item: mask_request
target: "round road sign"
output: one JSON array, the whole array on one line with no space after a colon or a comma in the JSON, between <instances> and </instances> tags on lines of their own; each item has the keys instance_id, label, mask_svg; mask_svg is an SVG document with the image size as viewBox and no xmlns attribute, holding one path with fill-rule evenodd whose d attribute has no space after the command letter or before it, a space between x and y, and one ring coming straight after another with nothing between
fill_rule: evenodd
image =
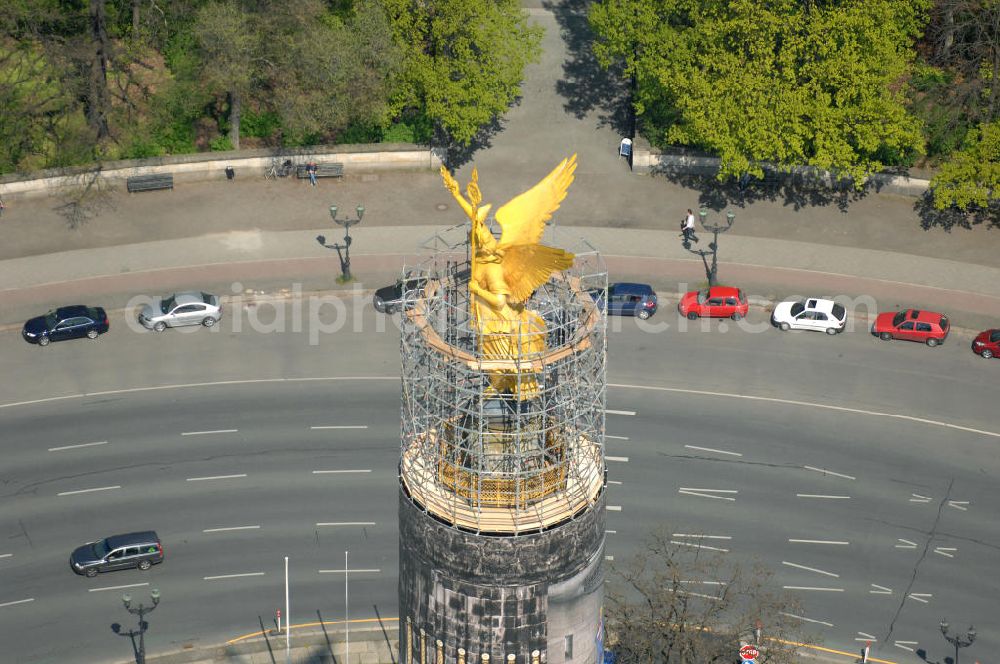
<instances>
[{"instance_id":1,"label":"round road sign","mask_svg":"<svg viewBox=\"0 0 1000 664\"><path fill-rule=\"evenodd\" d=\"M739 653L740 657L744 660L754 660L758 657L759 653L756 647L750 644L741 646Z\"/></svg>"}]
</instances>

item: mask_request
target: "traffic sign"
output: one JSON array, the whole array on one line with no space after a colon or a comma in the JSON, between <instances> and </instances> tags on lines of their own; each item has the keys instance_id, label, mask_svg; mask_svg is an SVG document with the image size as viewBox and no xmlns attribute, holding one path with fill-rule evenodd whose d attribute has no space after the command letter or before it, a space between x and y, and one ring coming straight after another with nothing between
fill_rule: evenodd
<instances>
[{"instance_id":1,"label":"traffic sign","mask_svg":"<svg viewBox=\"0 0 1000 664\"><path fill-rule=\"evenodd\" d=\"M739 654L742 660L754 660L758 657L759 653L757 648L752 645L743 645L739 650Z\"/></svg>"}]
</instances>

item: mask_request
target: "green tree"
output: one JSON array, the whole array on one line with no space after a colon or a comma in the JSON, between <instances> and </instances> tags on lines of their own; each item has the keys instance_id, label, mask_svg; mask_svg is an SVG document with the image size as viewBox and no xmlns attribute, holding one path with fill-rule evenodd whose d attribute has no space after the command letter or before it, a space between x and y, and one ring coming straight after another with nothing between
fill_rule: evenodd
<instances>
[{"instance_id":1,"label":"green tree","mask_svg":"<svg viewBox=\"0 0 1000 664\"><path fill-rule=\"evenodd\" d=\"M605 610L609 639L622 664L669 663L688 664L728 664L733 661L740 643L757 642L761 654L757 661L773 664L789 664L797 660L793 644L809 638L801 632L802 623L790 615L800 611L796 602L786 594L772 589L772 574L757 563L746 569L720 552L707 553L702 548L686 546L671 540L668 530L661 529L647 538L641 551L620 569L614 569L609 582Z\"/></svg>"},{"instance_id":2,"label":"green tree","mask_svg":"<svg viewBox=\"0 0 1000 664\"><path fill-rule=\"evenodd\" d=\"M931 182L930 187L935 208L942 210L952 207L968 212L982 211L1000 206L1000 120L990 123L985 123L969 131L963 149L955 153L942 166Z\"/></svg>"},{"instance_id":3,"label":"green tree","mask_svg":"<svg viewBox=\"0 0 1000 664\"><path fill-rule=\"evenodd\" d=\"M504 112L518 97L525 67L540 56L540 28L528 26L526 15L517 0L383 0L397 41L404 49L404 63L395 98L398 109L415 108L435 124L449 140L467 146L482 128Z\"/></svg>"},{"instance_id":4,"label":"green tree","mask_svg":"<svg viewBox=\"0 0 1000 664\"><path fill-rule=\"evenodd\" d=\"M763 161L786 167L806 164L855 177L860 183L867 174L882 169L887 157L898 162L912 159L924 150L919 124L906 110L904 80L913 57L913 42L919 33L927 0L832 0L827 2L728 0L604 0L591 7L590 22L596 34L595 53L605 67L619 60L636 83L633 104L647 136L655 144L683 144L711 151L721 156L720 178L748 173L761 176Z\"/></svg>"}]
</instances>

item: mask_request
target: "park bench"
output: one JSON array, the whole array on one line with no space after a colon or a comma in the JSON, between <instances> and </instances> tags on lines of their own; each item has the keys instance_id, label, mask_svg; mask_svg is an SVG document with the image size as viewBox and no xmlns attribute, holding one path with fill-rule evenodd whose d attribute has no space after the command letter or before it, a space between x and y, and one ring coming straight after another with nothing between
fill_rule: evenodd
<instances>
[{"instance_id":1,"label":"park bench","mask_svg":"<svg viewBox=\"0 0 1000 664\"><path fill-rule=\"evenodd\" d=\"M173 188L173 174L150 174L128 177L126 181L127 189L129 193Z\"/></svg>"},{"instance_id":2,"label":"park bench","mask_svg":"<svg viewBox=\"0 0 1000 664\"><path fill-rule=\"evenodd\" d=\"M339 163L318 163L316 166L316 178L331 177L338 178L343 177L343 164ZM296 168L296 177L299 179L307 179L309 175L306 164L299 164Z\"/></svg>"}]
</instances>

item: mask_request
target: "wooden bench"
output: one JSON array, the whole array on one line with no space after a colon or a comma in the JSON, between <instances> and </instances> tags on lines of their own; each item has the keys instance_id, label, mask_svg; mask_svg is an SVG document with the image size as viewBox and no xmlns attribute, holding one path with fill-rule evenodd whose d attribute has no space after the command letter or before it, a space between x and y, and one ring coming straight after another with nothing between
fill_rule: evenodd
<instances>
[{"instance_id":1,"label":"wooden bench","mask_svg":"<svg viewBox=\"0 0 1000 664\"><path fill-rule=\"evenodd\" d=\"M316 166L316 178L331 177L338 178L343 177L343 164L339 163L318 163ZM300 164L296 166L296 177L299 179L306 179L310 177L307 169L308 164Z\"/></svg>"},{"instance_id":2,"label":"wooden bench","mask_svg":"<svg viewBox=\"0 0 1000 664\"><path fill-rule=\"evenodd\" d=\"M127 189L129 193L173 188L173 174L150 174L128 177L126 181Z\"/></svg>"}]
</instances>

